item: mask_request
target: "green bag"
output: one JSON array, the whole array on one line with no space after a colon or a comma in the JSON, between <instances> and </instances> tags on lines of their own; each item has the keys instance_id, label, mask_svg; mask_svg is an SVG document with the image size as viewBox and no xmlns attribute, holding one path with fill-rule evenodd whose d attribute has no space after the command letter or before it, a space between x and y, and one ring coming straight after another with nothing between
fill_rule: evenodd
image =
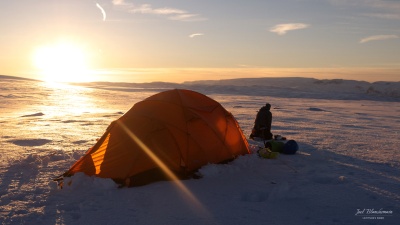
<instances>
[{"instance_id":1,"label":"green bag","mask_svg":"<svg viewBox=\"0 0 400 225\"><path fill-rule=\"evenodd\" d=\"M283 152L284 148L284 142L272 140L269 141L265 143L265 147L268 148L273 152L279 152L279 153Z\"/></svg>"},{"instance_id":2,"label":"green bag","mask_svg":"<svg viewBox=\"0 0 400 225\"><path fill-rule=\"evenodd\" d=\"M276 159L278 157L279 153L277 152L273 152L268 148L262 148L257 151L257 152L260 157L270 159Z\"/></svg>"}]
</instances>

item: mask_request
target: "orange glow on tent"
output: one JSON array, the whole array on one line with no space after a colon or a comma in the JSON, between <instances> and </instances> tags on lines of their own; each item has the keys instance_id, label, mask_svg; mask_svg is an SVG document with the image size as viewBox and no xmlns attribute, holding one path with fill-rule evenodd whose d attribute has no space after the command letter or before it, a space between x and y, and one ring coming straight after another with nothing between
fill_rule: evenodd
<instances>
[{"instance_id":1,"label":"orange glow on tent","mask_svg":"<svg viewBox=\"0 0 400 225\"><path fill-rule=\"evenodd\" d=\"M120 183L126 183L130 186L141 185L162 179L188 178L201 167L210 163L222 163L232 160L238 156L250 153L247 141L233 115L225 109L216 101L200 93L188 90L175 89L156 94L136 104L119 119L111 123L104 134L94 146L63 175L70 176L78 172L83 172L88 175L94 175L104 178L111 178Z\"/></svg>"}]
</instances>

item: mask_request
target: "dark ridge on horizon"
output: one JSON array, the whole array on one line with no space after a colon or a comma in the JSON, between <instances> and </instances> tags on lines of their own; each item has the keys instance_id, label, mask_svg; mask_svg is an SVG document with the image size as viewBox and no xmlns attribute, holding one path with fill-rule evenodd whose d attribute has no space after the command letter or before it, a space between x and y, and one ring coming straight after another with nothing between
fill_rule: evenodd
<instances>
[{"instance_id":1,"label":"dark ridge on horizon","mask_svg":"<svg viewBox=\"0 0 400 225\"><path fill-rule=\"evenodd\" d=\"M161 82L138 83L116 82L101 82L75 83L75 85L108 90L118 91L135 92L144 90L148 90L161 92L167 89L188 89L210 94L214 94L218 93L223 94L260 95L280 97L284 96L290 98L312 98L335 99L344 100L348 99L357 100L369 100L400 101L400 82L390 82L384 81L372 82L354 80L338 79L322 79L298 77L265 77L263 78L241 78L217 80L209 80L189 81L181 83Z\"/></svg>"},{"instance_id":2,"label":"dark ridge on horizon","mask_svg":"<svg viewBox=\"0 0 400 225\"><path fill-rule=\"evenodd\" d=\"M188 84L200 82L209 82L216 83L220 82L239 81L248 81L267 80L311 80L309 81L316 80L321 80L316 78L302 77L250 77L248 78L234 78L228 79L210 80L204 80L186 81L182 83L184 84Z\"/></svg>"},{"instance_id":3,"label":"dark ridge on horizon","mask_svg":"<svg viewBox=\"0 0 400 225\"><path fill-rule=\"evenodd\" d=\"M281 82L290 81L294 82L299 81L305 81L317 83L334 84L339 84L343 82L349 82L369 84L395 83L400 83L400 81L376 81L372 82L360 80L348 79L343 79L339 78L335 79L323 79L304 77L255 77L251 78L235 78L229 79L209 80L202 80L186 81L178 83L176 82L166 82L162 81L144 82L140 83L136 82L98 81L84 82L69 82L69 84L76 85L82 85L89 84L102 85L121 86L130 87L133 85L144 87L150 87L156 85L168 86L177 85L201 85L205 84L210 85L225 85L231 82L236 84L244 82L249 82L270 81L283 81Z\"/></svg>"},{"instance_id":4,"label":"dark ridge on horizon","mask_svg":"<svg viewBox=\"0 0 400 225\"><path fill-rule=\"evenodd\" d=\"M68 82L69 84L76 85L95 84L102 85L123 86L138 85L142 86L153 85L191 85L196 84L194 85L201 84L222 85L231 82L238 83L238 81L245 81L249 82L253 81L256 82L264 80L265 81L283 81L281 82L288 81L312 81L318 83L318 82L333 83L337 83L349 81L354 82L367 83L371 84L384 82L385 83L398 83L395 81L381 81L371 82L359 80L345 79L323 79L304 77L255 77L251 78L237 78L227 79L209 80L211 79L206 80L202 80L186 81L178 83L176 82L168 82L160 81L144 82L140 83L136 82L100 81L82 82Z\"/></svg>"},{"instance_id":5,"label":"dark ridge on horizon","mask_svg":"<svg viewBox=\"0 0 400 225\"><path fill-rule=\"evenodd\" d=\"M232 79L205 80L185 81L180 83L174 82L170 82L158 81L138 83L136 82L130 82L108 81L100 81L78 82L60 82L63 83L80 86L89 84L96 85L107 85L125 87L132 87L132 85L136 86L145 87L164 86L187 85L226 85L232 82L236 84L246 82L272 81L283 81L281 82L290 81L294 82L297 81L311 81L315 83L338 84L345 82L356 82L360 83L369 84L400 83L400 81L376 81L372 82L360 80L346 79L322 79L306 77L251 77L249 78L230 78ZM0 75L0 79L5 79L24 80L46 82L38 79L27 78L18 76Z\"/></svg>"},{"instance_id":6,"label":"dark ridge on horizon","mask_svg":"<svg viewBox=\"0 0 400 225\"><path fill-rule=\"evenodd\" d=\"M322 79L299 77L262 77L258 78L240 78L230 79L189 81L180 83L164 82L159 81L143 83L115 82L109 81L85 82L65 82L65 84L113 91L136 92L145 91L160 92L169 89L189 89L210 94L228 94L255 95L295 98L317 98L347 100L347 99L358 100L400 101L400 82L379 81L371 83L366 81L362 81L341 79ZM17 77L0 75L0 79L6 79L25 80L43 82L43 81Z\"/></svg>"},{"instance_id":7,"label":"dark ridge on horizon","mask_svg":"<svg viewBox=\"0 0 400 225\"><path fill-rule=\"evenodd\" d=\"M36 79L27 78L16 76L4 75L0 75L0 79L9 79L18 80L22 80L37 81L41 81Z\"/></svg>"},{"instance_id":8,"label":"dark ridge on horizon","mask_svg":"<svg viewBox=\"0 0 400 225\"><path fill-rule=\"evenodd\" d=\"M204 80L186 81L181 84L190 84L188 85L197 84L206 84L204 83L217 85L220 84L225 84L231 82L238 83L239 81L244 82L249 82L254 81L252 82L265 81L283 81L281 82L288 81L311 81L315 83L322 83L339 84L343 82L355 82L367 84L390 83L400 83L400 81L377 81L371 82L362 80L346 79L339 78L327 79L322 79L306 77L256 77L248 78L234 78L230 79L208 80Z\"/></svg>"}]
</instances>

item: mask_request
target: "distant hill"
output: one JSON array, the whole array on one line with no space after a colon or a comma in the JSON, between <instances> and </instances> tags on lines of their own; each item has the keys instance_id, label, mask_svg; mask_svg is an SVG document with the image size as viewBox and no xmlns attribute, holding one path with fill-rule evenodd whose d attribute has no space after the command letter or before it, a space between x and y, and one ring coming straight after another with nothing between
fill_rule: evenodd
<instances>
[{"instance_id":1,"label":"distant hill","mask_svg":"<svg viewBox=\"0 0 400 225\"><path fill-rule=\"evenodd\" d=\"M282 78L244 78L217 80L208 80L190 81L181 83L161 82L139 83L115 82L99 82L77 83L70 83L70 84L93 88L117 91L136 92L146 90L158 92L168 89L173 89L178 88L195 90L207 94L227 94L280 97L295 98L341 99L361 100L400 101L400 82L371 82L339 79L323 79L292 77L284 77ZM0 75L0 79L29 80L36 81L33 79L12 76Z\"/></svg>"},{"instance_id":2,"label":"distant hill","mask_svg":"<svg viewBox=\"0 0 400 225\"><path fill-rule=\"evenodd\" d=\"M6 79L21 80L27 80L34 81L38 81L38 80L26 78L16 76L0 75L0 79Z\"/></svg>"},{"instance_id":3,"label":"distant hill","mask_svg":"<svg viewBox=\"0 0 400 225\"><path fill-rule=\"evenodd\" d=\"M193 90L208 94L238 94L243 95L266 96L284 97L293 98L309 98L332 99L373 100L400 101L400 82L376 82L372 83L364 81L337 79L322 79L291 77L283 78L245 78L218 80L203 80L178 83L159 82L143 83L96 82L79 84L85 86L110 90L131 92L136 91L141 91L144 89L155 91L161 91L168 89L180 88Z\"/></svg>"},{"instance_id":4,"label":"distant hill","mask_svg":"<svg viewBox=\"0 0 400 225\"><path fill-rule=\"evenodd\" d=\"M277 96L308 98L344 99L363 99L388 98L396 101L400 100L400 82L376 82L372 83L364 81L337 79L322 79L291 77L286 77L284 78L245 78L221 80L211 80L184 82L183 85L188 87L202 89L217 93L223 91L223 92L247 94L254 95Z\"/></svg>"},{"instance_id":5,"label":"distant hill","mask_svg":"<svg viewBox=\"0 0 400 225\"><path fill-rule=\"evenodd\" d=\"M400 82L376 82L372 83L364 81L337 79L323 79L292 77L286 77L282 78L244 78L217 80L207 80L191 81L180 83L159 82L141 83L103 82L81 83L77 85L110 90L131 92L144 90L161 91L168 89L180 88L193 90L208 94L235 94L261 96L269 96L295 98L308 98L331 99L373 100L400 101Z\"/></svg>"}]
</instances>

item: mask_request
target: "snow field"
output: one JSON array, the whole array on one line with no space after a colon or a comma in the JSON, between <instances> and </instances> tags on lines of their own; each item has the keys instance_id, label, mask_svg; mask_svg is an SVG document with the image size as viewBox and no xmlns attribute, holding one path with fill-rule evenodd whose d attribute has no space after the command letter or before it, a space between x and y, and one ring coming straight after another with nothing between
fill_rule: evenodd
<instances>
[{"instance_id":1,"label":"snow field","mask_svg":"<svg viewBox=\"0 0 400 225\"><path fill-rule=\"evenodd\" d=\"M208 165L200 169L203 178L181 181L194 198L190 197L173 182L159 182L140 187L118 189L111 180L90 177L80 174L66 180L72 184L60 190L52 179L65 171L91 147L105 130L110 122L118 118L136 102L157 92L150 89L136 90L110 90L106 87L90 88L71 86L47 86L43 83L30 81L1 80L0 123L2 127L0 143L0 223L5 224L306 224L396 224L400 218L400 196L398 190L400 182L399 158L400 105L393 101L359 100L344 100L312 98L296 98L285 96L275 97L242 93L237 95L229 93L230 89L220 89L220 94L200 86L197 90L217 100L234 115L246 136L250 134L256 111L267 102L272 103L273 123L272 132L297 141L301 147L297 155L281 155L274 160L260 158L255 154L243 156L226 165ZM355 215L358 209L373 209L393 210L392 215L385 215L383 220L371 220ZM249 140L253 152L257 151L259 143Z\"/></svg>"}]
</instances>

